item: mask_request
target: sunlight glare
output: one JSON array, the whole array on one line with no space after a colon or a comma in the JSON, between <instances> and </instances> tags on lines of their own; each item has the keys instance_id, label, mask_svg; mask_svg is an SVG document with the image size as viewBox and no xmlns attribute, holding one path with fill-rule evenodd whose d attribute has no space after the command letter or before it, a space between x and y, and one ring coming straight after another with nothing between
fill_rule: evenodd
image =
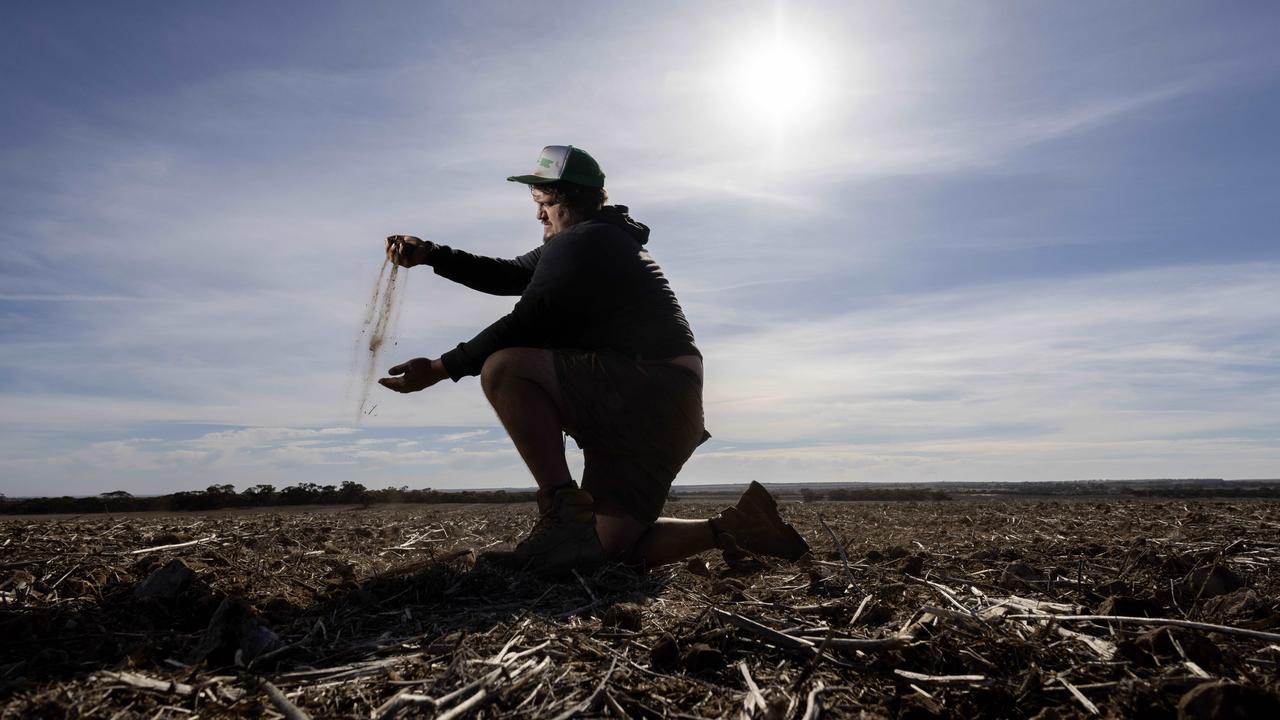
<instances>
[{"instance_id":1,"label":"sunlight glare","mask_svg":"<svg viewBox=\"0 0 1280 720\"><path fill-rule=\"evenodd\" d=\"M741 51L731 70L731 84L735 104L746 119L776 130L802 123L820 111L821 64L810 46L794 39L771 37L751 44Z\"/></svg>"}]
</instances>

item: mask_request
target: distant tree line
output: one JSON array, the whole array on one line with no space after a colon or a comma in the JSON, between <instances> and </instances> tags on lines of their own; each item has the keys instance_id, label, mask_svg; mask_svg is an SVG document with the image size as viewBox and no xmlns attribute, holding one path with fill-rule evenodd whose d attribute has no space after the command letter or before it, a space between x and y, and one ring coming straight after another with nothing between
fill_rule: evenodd
<instances>
[{"instance_id":1,"label":"distant tree line","mask_svg":"<svg viewBox=\"0 0 1280 720\"><path fill-rule=\"evenodd\" d=\"M1280 498L1280 485L1261 485L1249 487L1221 487L1217 488L1201 487L1172 487L1148 489L1135 488L1130 490L1126 494L1137 497L1151 497L1175 499L1218 498L1228 499L1233 498L1247 499Z\"/></svg>"},{"instance_id":2,"label":"distant tree line","mask_svg":"<svg viewBox=\"0 0 1280 720\"><path fill-rule=\"evenodd\" d=\"M1164 498L1280 498L1280 481L1228 481L1218 478L1168 478L1133 480L1098 480L1009 483L963 483L955 488L955 493L1043 496L1098 496Z\"/></svg>"},{"instance_id":3,"label":"distant tree line","mask_svg":"<svg viewBox=\"0 0 1280 720\"><path fill-rule=\"evenodd\" d=\"M1034 482L961 482L947 487L945 492L936 488L864 487L826 489L806 487L800 490L800 497L806 502L823 500L834 501L846 500L885 501L900 500L911 501L948 500L958 496L1009 496L1054 497L1103 496L1122 498L1164 498L1173 499L1220 498L1225 499L1280 498L1280 481L1227 481L1220 479L1154 479L1150 480L1105 480Z\"/></svg>"},{"instance_id":4,"label":"distant tree line","mask_svg":"<svg viewBox=\"0 0 1280 720\"><path fill-rule=\"evenodd\" d=\"M141 497L119 490L88 497L59 497L8 499L0 494L0 514L89 513L139 511L182 511L301 505L369 505L377 503L486 503L529 502L535 499L535 491L471 491L445 492L429 489L411 490L407 486L370 490L358 482L346 481L339 486L302 483L278 490L271 484L258 484L237 493L233 484L212 485L202 491L184 491L165 495Z\"/></svg>"},{"instance_id":5,"label":"distant tree line","mask_svg":"<svg viewBox=\"0 0 1280 720\"><path fill-rule=\"evenodd\" d=\"M840 488L827 491L820 491L805 487L800 490L803 502L828 501L937 501L950 500L952 496L938 490L923 488Z\"/></svg>"}]
</instances>

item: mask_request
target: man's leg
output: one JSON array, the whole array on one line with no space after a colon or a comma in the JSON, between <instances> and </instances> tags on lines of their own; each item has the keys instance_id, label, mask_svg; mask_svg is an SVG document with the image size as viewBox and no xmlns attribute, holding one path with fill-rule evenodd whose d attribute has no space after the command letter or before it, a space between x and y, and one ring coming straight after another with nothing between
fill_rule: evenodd
<instances>
[{"instance_id":1,"label":"man's leg","mask_svg":"<svg viewBox=\"0 0 1280 720\"><path fill-rule=\"evenodd\" d=\"M573 481L567 466L561 432L562 418L560 388L551 351L531 348L508 348L494 353L484 363L481 374L481 387L539 487L545 490L571 485Z\"/></svg>"},{"instance_id":2,"label":"man's leg","mask_svg":"<svg viewBox=\"0 0 1280 720\"><path fill-rule=\"evenodd\" d=\"M539 487L537 495L539 518L527 537L512 550L490 550L481 555L482 561L512 570L522 570L545 576L563 576L574 570L590 571L606 560L596 532L593 498L574 484L567 467L561 435L563 424L563 403L553 355L550 351L525 348L510 348L495 353L486 360L480 375L483 389Z\"/></svg>"},{"instance_id":3,"label":"man's leg","mask_svg":"<svg viewBox=\"0 0 1280 720\"><path fill-rule=\"evenodd\" d=\"M726 557L748 554L764 555L795 561L810 550L809 546L796 529L779 515L775 500L762 485L753 481L735 504L709 520L689 520L660 517L648 528L640 521L609 506L597 513L597 531L606 555L629 561L655 566L678 561L699 553L716 548L726 551Z\"/></svg>"},{"instance_id":4,"label":"man's leg","mask_svg":"<svg viewBox=\"0 0 1280 720\"><path fill-rule=\"evenodd\" d=\"M639 521L624 514L603 514L597 513L597 531L607 556L618 558L630 563L642 563L650 568L683 560L716 547L714 532L709 520L695 520L661 517L647 527Z\"/></svg>"}]
</instances>

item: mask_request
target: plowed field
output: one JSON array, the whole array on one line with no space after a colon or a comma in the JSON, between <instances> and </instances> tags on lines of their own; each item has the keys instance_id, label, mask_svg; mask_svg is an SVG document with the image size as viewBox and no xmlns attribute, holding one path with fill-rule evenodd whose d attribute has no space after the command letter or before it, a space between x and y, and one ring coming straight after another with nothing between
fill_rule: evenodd
<instances>
[{"instance_id":1,"label":"plowed field","mask_svg":"<svg viewBox=\"0 0 1280 720\"><path fill-rule=\"evenodd\" d=\"M0 695L4 717L565 717L572 716L689 717L1280 717L1280 504L1269 502L1084 501L966 500L922 503L781 503L815 551L800 563L758 562L729 568L718 555L645 572L617 567L555 583L474 566L474 551L518 539L533 521L530 505L430 506L0 520ZM721 504L682 500L667 507L677 517L709 517Z\"/></svg>"}]
</instances>

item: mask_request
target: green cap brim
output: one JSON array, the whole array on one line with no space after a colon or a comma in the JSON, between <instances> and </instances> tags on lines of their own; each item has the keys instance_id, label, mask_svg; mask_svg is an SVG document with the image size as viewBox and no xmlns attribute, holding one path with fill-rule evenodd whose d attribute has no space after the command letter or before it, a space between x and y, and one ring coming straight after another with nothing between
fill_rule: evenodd
<instances>
[{"instance_id":1,"label":"green cap brim","mask_svg":"<svg viewBox=\"0 0 1280 720\"><path fill-rule=\"evenodd\" d=\"M512 176L507 178L508 181L517 182L532 185L536 185L552 183L559 180L555 178L549 178L532 175L524 175L520 176Z\"/></svg>"}]
</instances>

